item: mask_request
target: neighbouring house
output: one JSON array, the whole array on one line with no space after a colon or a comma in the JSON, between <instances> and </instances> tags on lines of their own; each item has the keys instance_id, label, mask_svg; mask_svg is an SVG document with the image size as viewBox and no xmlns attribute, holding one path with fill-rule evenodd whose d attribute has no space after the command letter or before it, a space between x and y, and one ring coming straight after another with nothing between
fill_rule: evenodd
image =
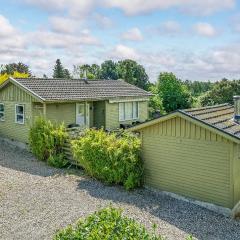
<instances>
[{"instance_id":1,"label":"neighbouring house","mask_svg":"<svg viewBox=\"0 0 240 240\"><path fill-rule=\"evenodd\" d=\"M120 127L121 124L132 124L136 122L142 122L148 120L148 104L150 93L130 84L127 83L122 80L92 80L68 79L44 79L38 78L16 79L10 78L0 86L0 136L6 138L26 143L28 142L28 138L29 130L36 117L42 116L53 122L62 123L63 121L66 126L72 126L76 125L82 127L90 127L103 128L107 130L112 130Z\"/></svg>"},{"instance_id":2,"label":"neighbouring house","mask_svg":"<svg viewBox=\"0 0 240 240\"><path fill-rule=\"evenodd\" d=\"M202 201L213 203L228 208L232 209L240 199L240 97L235 96L235 107L227 104L198 108L194 109L180 110L162 117L144 123L130 128L130 131L139 132L142 140L142 154L145 166L145 184L150 187L164 191L171 192Z\"/></svg>"}]
</instances>

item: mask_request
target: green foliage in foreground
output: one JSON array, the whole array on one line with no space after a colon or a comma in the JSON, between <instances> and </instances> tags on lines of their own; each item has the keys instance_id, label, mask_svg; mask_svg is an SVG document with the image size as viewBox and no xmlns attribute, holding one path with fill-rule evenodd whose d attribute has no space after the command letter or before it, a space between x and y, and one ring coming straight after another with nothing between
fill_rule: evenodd
<instances>
[{"instance_id":1,"label":"green foliage in foreground","mask_svg":"<svg viewBox=\"0 0 240 240\"><path fill-rule=\"evenodd\" d=\"M75 226L71 225L64 229L58 232L54 238L54 240L94 240L116 240L120 239L131 240L135 239L136 240L163 240L163 238L153 233L148 232L145 228L134 220L127 217L123 216L121 210L109 207L92 214L85 219L81 219L77 222Z\"/></svg>"},{"instance_id":2,"label":"green foliage in foreground","mask_svg":"<svg viewBox=\"0 0 240 240\"><path fill-rule=\"evenodd\" d=\"M46 161L52 166L57 167L64 167L68 163L65 157L63 150L64 143L67 137L64 126L62 125L54 125L49 121L45 120L42 118L37 118L30 130L29 140L30 146L32 152L39 160Z\"/></svg>"},{"instance_id":3,"label":"green foliage in foreground","mask_svg":"<svg viewBox=\"0 0 240 240\"><path fill-rule=\"evenodd\" d=\"M102 130L87 129L84 134L80 139L72 141L72 149L74 157L78 164L84 168L89 175L110 184L123 184L127 190L140 186L142 184L143 164L140 158L140 140L135 136L125 133L118 136L114 133L107 133Z\"/></svg>"}]
</instances>

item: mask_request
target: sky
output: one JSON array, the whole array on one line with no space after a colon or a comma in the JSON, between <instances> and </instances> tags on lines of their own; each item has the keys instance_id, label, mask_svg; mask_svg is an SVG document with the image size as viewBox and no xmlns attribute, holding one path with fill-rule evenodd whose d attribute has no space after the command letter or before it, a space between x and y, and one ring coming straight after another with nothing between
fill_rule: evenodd
<instances>
[{"instance_id":1,"label":"sky","mask_svg":"<svg viewBox=\"0 0 240 240\"><path fill-rule=\"evenodd\" d=\"M225 77L231 79L240 79L240 1L233 0L129 0L23 0L0 0L0 64L15 62L22 62L29 65L34 75L41 78L44 73L51 77L53 67L57 58L60 58L64 66L72 70L74 65L101 63L105 60L112 59L116 61L128 58L135 60L144 66L151 82L156 81L159 73L165 71L172 72L183 80L188 79L192 80L213 81L219 80Z\"/></svg>"}]
</instances>

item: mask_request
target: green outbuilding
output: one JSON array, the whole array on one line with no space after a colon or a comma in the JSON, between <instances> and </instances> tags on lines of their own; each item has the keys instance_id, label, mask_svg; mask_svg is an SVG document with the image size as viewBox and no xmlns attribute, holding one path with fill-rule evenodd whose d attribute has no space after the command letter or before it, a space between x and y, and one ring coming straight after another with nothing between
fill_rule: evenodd
<instances>
[{"instance_id":1,"label":"green outbuilding","mask_svg":"<svg viewBox=\"0 0 240 240\"><path fill-rule=\"evenodd\" d=\"M143 123L130 129L132 131L139 132L142 142L142 152L145 168L145 184L152 188L173 193L205 202L211 203L232 209L240 201L240 97L235 96L235 107L231 105L227 104L184 110L180 110L154 120Z\"/></svg>"}]
</instances>

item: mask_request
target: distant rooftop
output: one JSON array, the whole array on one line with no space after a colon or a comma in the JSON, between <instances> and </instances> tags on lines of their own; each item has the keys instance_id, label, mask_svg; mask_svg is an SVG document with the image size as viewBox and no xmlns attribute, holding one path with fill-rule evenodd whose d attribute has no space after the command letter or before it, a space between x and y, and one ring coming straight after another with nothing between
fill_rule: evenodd
<instances>
[{"instance_id":1,"label":"distant rooftop","mask_svg":"<svg viewBox=\"0 0 240 240\"><path fill-rule=\"evenodd\" d=\"M240 125L233 120L234 114L234 108L232 105L228 104L223 104L219 105L216 105L207 107L197 108L187 109L178 111L193 118L201 121L216 128L229 134L235 137L240 138Z\"/></svg>"},{"instance_id":2,"label":"distant rooftop","mask_svg":"<svg viewBox=\"0 0 240 240\"><path fill-rule=\"evenodd\" d=\"M87 100L95 100L108 99L122 97L148 97L152 95L152 94L131 84L127 83L122 80L94 80L74 79L61 79L39 78L18 78L12 80L16 81L20 85L46 101L64 101Z\"/></svg>"}]
</instances>

